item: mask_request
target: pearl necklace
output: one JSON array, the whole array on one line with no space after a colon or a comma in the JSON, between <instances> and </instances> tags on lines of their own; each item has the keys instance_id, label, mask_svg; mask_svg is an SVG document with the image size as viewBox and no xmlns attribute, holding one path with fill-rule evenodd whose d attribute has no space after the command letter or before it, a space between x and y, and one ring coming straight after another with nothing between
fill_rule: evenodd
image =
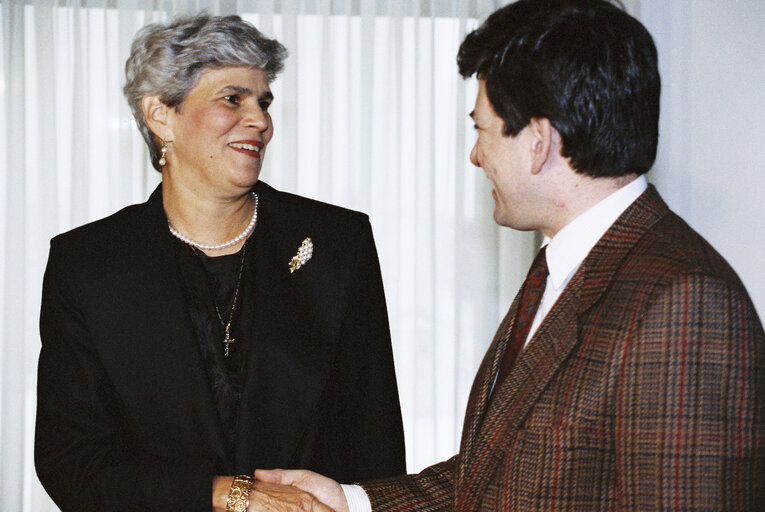
<instances>
[{"instance_id":1,"label":"pearl necklace","mask_svg":"<svg viewBox=\"0 0 765 512\"><path fill-rule=\"evenodd\" d=\"M172 235L187 244L202 250L220 250L236 244L245 239L252 231L256 225L257 221L257 217L258 197L256 193L252 191L252 196L254 199L254 209L252 217L249 223L243 232L233 239L223 243L215 245L208 245L197 242L187 237L176 230L168 220L169 229Z\"/></svg>"}]
</instances>

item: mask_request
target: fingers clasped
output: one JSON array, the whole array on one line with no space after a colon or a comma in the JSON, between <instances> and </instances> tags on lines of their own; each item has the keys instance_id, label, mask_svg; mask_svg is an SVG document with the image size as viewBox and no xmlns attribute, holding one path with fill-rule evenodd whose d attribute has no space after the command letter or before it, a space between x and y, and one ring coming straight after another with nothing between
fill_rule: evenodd
<instances>
[{"instance_id":1,"label":"fingers clasped","mask_svg":"<svg viewBox=\"0 0 765 512\"><path fill-rule=\"evenodd\" d=\"M248 512L284 512L288 511L311 512L333 512L331 508L325 505L311 494L291 485L265 482L254 480L250 489Z\"/></svg>"}]
</instances>

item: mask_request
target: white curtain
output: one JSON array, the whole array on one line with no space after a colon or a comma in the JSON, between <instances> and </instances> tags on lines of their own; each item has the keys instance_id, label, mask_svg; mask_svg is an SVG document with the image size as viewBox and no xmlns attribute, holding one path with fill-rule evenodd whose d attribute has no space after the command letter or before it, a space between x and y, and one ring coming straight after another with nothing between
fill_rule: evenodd
<instances>
[{"instance_id":1,"label":"white curtain","mask_svg":"<svg viewBox=\"0 0 765 512\"><path fill-rule=\"evenodd\" d=\"M422 0L402 2L396 0L232 1L0 0L0 154L2 158L0 225L3 241L0 256L2 334L0 340L0 511L56 511L38 482L32 465L40 288L51 236L104 216L128 204L143 201L159 181L121 93L123 67L133 35L143 24L205 9L212 14L237 13L283 43L290 51L285 71L272 86L276 99L272 109L276 133L270 145L262 179L279 188L369 213L379 251L389 309L408 453L408 469L413 472L456 453L466 399L476 368L529 263L533 250L533 235L501 235L492 220L493 203L487 179L467 161L474 136L468 115L474 102L475 83L458 77L455 61L457 47L466 33L502 2L498 0Z\"/></svg>"}]
</instances>

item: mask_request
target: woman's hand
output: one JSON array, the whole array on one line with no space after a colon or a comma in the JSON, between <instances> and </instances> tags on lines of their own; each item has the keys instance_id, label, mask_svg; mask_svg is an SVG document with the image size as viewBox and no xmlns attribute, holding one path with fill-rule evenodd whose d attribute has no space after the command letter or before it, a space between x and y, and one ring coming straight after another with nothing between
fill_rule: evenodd
<instances>
[{"instance_id":1,"label":"woman's hand","mask_svg":"<svg viewBox=\"0 0 765 512\"><path fill-rule=\"evenodd\" d=\"M228 495L234 480L234 476L215 476L213 479L213 487L212 500L213 512L225 512Z\"/></svg>"},{"instance_id":2,"label":"woman's hand","mask_svg":"<svg viewBox=\"0 0 765 512\"><path fill-rule=\"evenodd\" d=\"M270 485L279 484L286 484L294 488L298 488L310 493L309 495L332 507L337 512L348 512L348 504L343 490L337 482L325 476L306 470L287 470L276 469L272 470L256 470L254 475L260 485L265 485L269 481Z\"/></svg>"},{"instance_id":3,"label":"woman's hand","mask_svg":"<svg viewBox=\"0 0 765 512\"><path fill-rule=\"evenodd\" d=\"M248 512L285 512L289 511L312 512L332 512L333 510L321 502L311 494L291 485L286 485L262 482L255 480L252 484L249 496L249 503Z\"/></svg>"},{"instance_id":4,"label":"woman's hand","mask_svg":"<svg viewBox=\"0 0 765 512\"><path fill-rule=\"evenodd\" d=\"M257 481L253 481L248 496L249 507L247 512L285 512L289 511L310 512L333 512L331 508L322 503L310 493L302 490L295 486ZM230 476L216 476L213 481L213 512L226 512L226 504L234 478Z\"/></svg>"}]
</instances>

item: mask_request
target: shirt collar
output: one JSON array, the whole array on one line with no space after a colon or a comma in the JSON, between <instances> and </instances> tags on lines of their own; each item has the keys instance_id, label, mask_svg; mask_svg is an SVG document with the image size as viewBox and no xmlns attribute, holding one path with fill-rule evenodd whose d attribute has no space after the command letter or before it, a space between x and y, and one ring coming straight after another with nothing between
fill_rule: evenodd
<instances>
[{"instance_id":1,"label":"shirt collar","mask_svg":"<svg viewBox=\"0 0 765 512\"><path fill-rule=\"evenodd\" d=\"M645 176L641 176L613 193L580 215L564 227L552 238L544 237L543 246L547 245L546 256L551 283L557 291L566 285L592 248L624 211L646 190L648 185Z\"/></svg>"}]
</instances>

